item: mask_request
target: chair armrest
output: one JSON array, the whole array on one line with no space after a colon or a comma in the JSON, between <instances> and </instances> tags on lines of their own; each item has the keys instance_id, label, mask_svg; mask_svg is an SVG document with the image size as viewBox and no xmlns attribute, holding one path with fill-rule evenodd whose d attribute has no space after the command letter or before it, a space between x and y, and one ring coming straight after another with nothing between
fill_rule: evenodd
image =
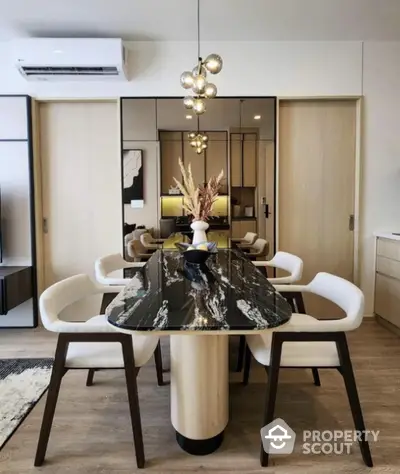
<instances>
[{"instance_id":1,"label":"chair armrest","mask_svg":"<svg viewBox=\"0 0 400 474\"><path fill-rule=\"evenodd\" d=\"M254 261L253 264L254 265L257 267L274 267L274 265L269 262L271 261Z\"/></svg>"},{"instance_id":2,"label":"chair armrest","mask_svg":"<svg viewBox=\"0 0 400 474\"><path fill-rule=\"evenodd\" d=\"M309 290L308 285L281 285L277 284L279 285L274 285L275 290L279 292L279 293L288 292L300 292L298 293L304 292L308 292Z\"/></svg>"}]
</instances>

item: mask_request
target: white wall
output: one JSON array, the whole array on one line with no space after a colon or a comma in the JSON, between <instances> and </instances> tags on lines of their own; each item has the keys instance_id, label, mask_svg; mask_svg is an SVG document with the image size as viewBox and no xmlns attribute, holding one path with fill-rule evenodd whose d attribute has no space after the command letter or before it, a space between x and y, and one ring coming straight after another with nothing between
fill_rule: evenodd
<instances>
[{"instance_id":1,"label":"white wall","mask_svg":"<svg viewBox=\"0 0 400 474\"><path fill-rule=\"evenodd\" d=\"M364 62L363 89L365 97L364 106L363 140L360 237L361 241L361 286L366 296L366 311L372 313L374 279L374 241L373 232L379 230L393 232L400 232L400 116L400 89L399 85L400 69L400 42L365 42L364 47Z\"/></svg>"},{"instance_id":2,"label":"white wall","mask_svg":"<svg viewBox=\"0 0 400 474\"><path fill-rule=\"evenodd\" d=\"M373 230L399 230L400 224L398 209L400 183L399 168L398 115L400 96L398 81L400 74L400 43L364 43L364 65L361 42L234 42L202 44L202 53L219 52L224 58L224 71L215 79L220 95L279 96L283 97L365 95L363 142L363 158L361 201L361 286L365 291L367 300L366 313L372 314L373 262ZM0 58L2 66L0 81L0 93L27 93L40 97L182 96L184 91L179 86L179 74L194 65L196 56L196 43L154 43L138 42L130 44L131 82L118 84L90 83L67 84L55 83L29 83L24 81L13 68L12 58L8 57L6 43L0 43Z\"/></svg>"}]
</instances>

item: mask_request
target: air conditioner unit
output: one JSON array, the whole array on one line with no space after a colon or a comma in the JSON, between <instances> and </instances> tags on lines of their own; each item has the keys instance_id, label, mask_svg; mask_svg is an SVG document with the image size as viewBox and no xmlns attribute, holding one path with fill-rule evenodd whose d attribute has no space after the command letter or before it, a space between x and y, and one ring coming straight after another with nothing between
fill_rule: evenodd
<instances>
[{"instance_id":1,"label":"air conditioner unit","mask_svg":"<svg viewBox=\"0 0 400 474\"><path fill-rule=\"evenodd\" d=\"M21 38L12 41L13 57L17 68L23 77L30 81L80 81L127 80L126 72L127 68L126 59L127 55L121 39L112 38L108 39L66 38Z\"/></svg>"}]
</instances>

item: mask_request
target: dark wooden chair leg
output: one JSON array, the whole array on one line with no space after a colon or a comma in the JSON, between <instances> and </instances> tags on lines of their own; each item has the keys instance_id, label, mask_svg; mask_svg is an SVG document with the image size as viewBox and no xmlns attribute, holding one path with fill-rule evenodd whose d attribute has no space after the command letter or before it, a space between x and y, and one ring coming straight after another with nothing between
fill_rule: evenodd
<instances>
[{"instance_id":1,"label":"dark wooden chair leg","mask_svg":"<svg viewBox=\"0 0 400 474\"><path fill-rule=\"evenodd\" d=\"M144 468L145 460L144 450L142 430L139 404L134 356L131 336L127 335L121 341L123 354L125 375L126 380L132 428L134 440L137 465L138 468Z\"/></svg>"},{"instance_id":2,"label":"dark wooden chair leg","mask_svg":"<svg viewBox=\"0 0 400 474\"><path fill-rule=\"evenodd\" d=\"M100 313L101 314L105 314L106 309L113 300L114 300L118 293L104 293L103 296L101 304Z\"/></svg>"},{"instance_id":3,"label":"dark wooden chair leg","mask_svg":"<svg viewBox=\"0 0 400 474\"><path fill-rule=\"evenodd\" d=\"M248 385L250 372L252 355L250 350L247 344L245 343L244 365L243 382L244 386Z\"/></svg>"},{"instance_id":4,"label":"dark wooden chair leg","mask_svg":"<svg viewBox=\"0 0 400 474\"><path fill-rule=\"evenodd\" d=\"M295 304L297 308L297 312L301 314L306 314L306 310L305 308L304 301L302 293L296 293L295 298Z\"/></svg>"},{"instance_id":5,"label":"dark wooden chair leg","mask_svg":"<svg viewBox=\"0 0 400 474\"><path fill-rule=\"evenodd\" d=\"M279 333L275 332L272 337L271 352L270 364L268 374L268 383L264 417L262 427L273 421L276 400L278 385L279 373L282 349L282 340ZM268 466L269 454L264 451L262 442L261 444L260 459L261 466L265 467Z\"/></svg>"},{"instance_id":6,"label":"dark wooden chair leg","mask_svg":"<svg viewBox=\"0 0 400 474\"><path fill-rule=\"evenodd\" d=\"M96 369L90 369L89 368L86 382L86 386L92 386L93 384L93 380Z\"/></svg>"},{"instance_id":7,"label":"dark wooden chair leg","mask_svg":"<svg viewBox=\"0 0 400 474\"><path fill-rule=\"evenodd\" d=\"M237 360L236 372L241 372L243 367L243 362L246 344L246 340L244 335L241 335L239 341L238 359Z\"/></svg>"},{"instance_id":8,"label":"dark wooden chair leg","mask_svg":"<svg viewBox=\"0 0 400 474\"><path fill-rule=\"evenodd\" d=\"M317 368L312 368L312 373L315 387L316 386L321 386L320 380L319 373Z\"/></svg>"},{"instance_id":9,"label":"dark wooden chair leg","mask_svg":"<svg viewBox=\"0 0 400 474\"><path fill-rule=\"evenodd\" d=\"M345 385L350 406L355 427L356 430L362 433L362 437L359 441L360 450L365 464L369 467L373 467L373 463L368 441L366 440L365 430L366 430L361 407L356 384L345 333L340 333L336 342L342 373Z\"/></svg>"},{"instance_id":10,"label":"dark wooden chair leg","mask_svg":"<svg viewBox=\"0 0 400 474\"><path fill-rule=\"evenodd\" d=\"M58 339L54 363L51 376L47 397L37 448L34 464L37 467L42 465L46 454L49 438L58 398L60 388L63 375L66 373L65 367L65 360L68 347L68 340L65 336L61 334Z\"/></svg>"},{"instance_id":11,"label":"dark wooden chair leg","mask_svg":"<svg viewBox=\"0 0 400 474\"><path fill-rule=\"evenodd\" d=\"M160 341L159 341L155 350L154 355L156 370L157 378L157 382L158 386L160 386L164 385L163 374L163 368L162 357L161 346Z\"/></svg>"}]
</instances>

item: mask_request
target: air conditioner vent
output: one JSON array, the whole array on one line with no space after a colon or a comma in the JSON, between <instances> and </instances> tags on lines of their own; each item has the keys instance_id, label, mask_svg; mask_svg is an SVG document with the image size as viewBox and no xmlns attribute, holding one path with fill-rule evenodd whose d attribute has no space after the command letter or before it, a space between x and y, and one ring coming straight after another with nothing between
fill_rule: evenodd
<instances>
[{"instance_id":1,"label":"air conditioner vent","mask_svg":"<svg viewBox=\"0 0 400 474\"><path fill-rule=\"evenodd\" d=\"M20 69L23 74L27 76L90 76L94 77L113 76L118 76L119 74L118 68L113 66L95 66L85 67L81 66L77 67L71 66L48 66L44 67L38 66L22 66L21 64Z\"/></svg>"}]
</instances>

